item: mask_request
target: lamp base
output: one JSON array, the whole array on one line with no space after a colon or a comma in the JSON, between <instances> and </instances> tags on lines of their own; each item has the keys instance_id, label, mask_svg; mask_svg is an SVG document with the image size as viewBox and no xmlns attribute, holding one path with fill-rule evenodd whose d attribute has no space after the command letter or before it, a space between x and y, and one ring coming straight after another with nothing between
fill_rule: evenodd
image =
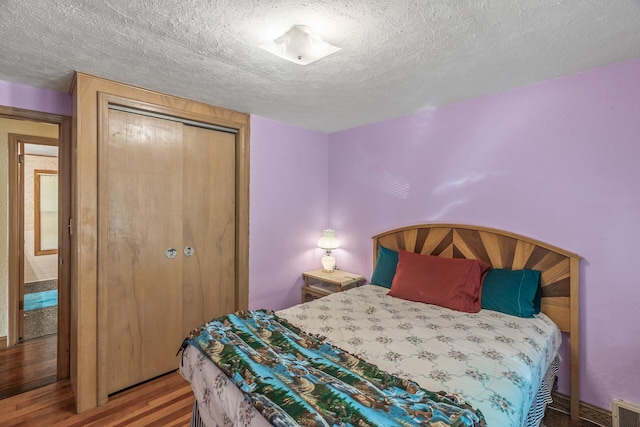
<instances>
[{"instance_id":1,"label":"lamp base","mask_svg":"<svg viewBox=\"0 0 640 427\"><path fill-rule=\"evenodd\" d=\"M335 257L331 256L323 256L321 260L323 268L323 271L329 273L333 272L335 269Z\"/></svg>"}]
</instances>

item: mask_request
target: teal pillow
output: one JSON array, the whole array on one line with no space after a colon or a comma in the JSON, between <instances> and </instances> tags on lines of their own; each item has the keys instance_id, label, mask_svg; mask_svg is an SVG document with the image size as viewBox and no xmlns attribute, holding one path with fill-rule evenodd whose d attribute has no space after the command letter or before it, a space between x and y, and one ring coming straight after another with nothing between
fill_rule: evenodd
<instances>
[{"instance_id":1,"label":"teal pillow","mask_svg":"<svg viewBox=\"0 0 640 427\"><path fill-rule=\"evenodd\" d=\"M536 270L516 270L492 269L487 273L483 282L482 289L481 308L496 311L525 318L530 318L539 313L540 309L542 293L540 279L540 271Z\"/></svg>"},{"instance_id":2,"label":"teal pillow","mask_svg":"<svg viewBox=\"0 0 640 427\"><path fill-rule=\"evenodd\" d=\"M394 251L383 246L379 245L376 264L370 283L382 286L390 289L395 274L398 261L398 252Z\"/></svg>"}]
</instances>

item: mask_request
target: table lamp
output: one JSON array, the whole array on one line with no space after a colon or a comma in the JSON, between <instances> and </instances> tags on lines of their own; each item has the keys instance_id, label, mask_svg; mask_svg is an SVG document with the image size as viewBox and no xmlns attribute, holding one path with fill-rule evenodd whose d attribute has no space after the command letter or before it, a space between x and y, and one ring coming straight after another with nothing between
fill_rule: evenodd
<instances>
[{"instance_id":1,"label":"table lamp","mask_svg":"<svg viewBox=\"0 0 640 427\"><path fill-rule=\"evenodd\" d=\"M333 272L335 268L335 257L332 256L332 251L340 246L339 240L335 236L335 231L331 229L324 229L323 232L323 236L319 239L317 244L321 249L325 250L325 254L322 258L323 272Z\"/></svg>"}]
</instances>

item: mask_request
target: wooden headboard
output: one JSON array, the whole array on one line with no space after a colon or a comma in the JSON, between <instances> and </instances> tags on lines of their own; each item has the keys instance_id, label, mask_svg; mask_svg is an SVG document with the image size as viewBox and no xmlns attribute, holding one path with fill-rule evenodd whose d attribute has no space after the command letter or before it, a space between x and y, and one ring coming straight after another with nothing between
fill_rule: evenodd
<instances>
[{"instance_id":1,"label":"wooden headboard","mask_svg":"<svg viewBox=\"0 0 640 427\"><path fill-rule=\"evenodd\" d=\"M373 259L375 267L379 245L396 251L400 249L416 253L452 258L476 259L488 263L494 268L511 269L532 269L541 271L542 293L542 302L541 311L551 318L563 332L569 334L571 419L577 420L579 416L579 268L580 256L548 244L508 232L479 226L451 224L424 224L396 229L373 236Z\"/></svg>"}]
</instances>

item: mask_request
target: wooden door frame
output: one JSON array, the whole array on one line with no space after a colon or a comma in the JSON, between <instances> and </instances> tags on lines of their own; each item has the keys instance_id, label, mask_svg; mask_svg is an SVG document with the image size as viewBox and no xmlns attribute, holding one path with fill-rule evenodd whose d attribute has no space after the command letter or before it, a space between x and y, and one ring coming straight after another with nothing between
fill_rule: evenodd
<instances>
[{"instance_id":1,"label":"wooden door frame","mask_svg":"<svg viewBox=\"0 0 640 427\"><path fill-rule=\"evenodd\" d=\"M70 315L71 303L70 298L71 246L69 237L67 233L67 224L71 211L71 117L11 107L0 106L0 117L9 119L48 123L58 125L59 167L59 257L63 260L62 264L58 263L58 322L57 375L58 379L70 378ZM11 281L19 281L19 272L16 268L19 233L15 222L9 219L9 240L9 315L12 315L12 305L17 303L18 296L12 290ZM10 189L9 200L10 209L9 218L18 217L15 190ZM17 148L12 159L10 150L9 165L9 176L17 175ZM17 339L18 332L14 326L8 333L8 344L11 345L12 340Z\"/></svg>"},{"instance_id":2,"label":"wooden door frame","mask_svg":"<svg viewBox=\"0 0 640 427\"><path fill-rule=\"evenodd\" d=\"M9 228L9 308L7 345L12 346L19 342L24 333L24 311L23 307L24 289L24 224L24 194L25 188L24 159L21 168L19 160L19 153L24 154L24 144L46 145L59 147L59 140L55 138L8 133L9 153L8 157L9 161L9 224L18 225Z\"/></svg>"}]
</instances>

